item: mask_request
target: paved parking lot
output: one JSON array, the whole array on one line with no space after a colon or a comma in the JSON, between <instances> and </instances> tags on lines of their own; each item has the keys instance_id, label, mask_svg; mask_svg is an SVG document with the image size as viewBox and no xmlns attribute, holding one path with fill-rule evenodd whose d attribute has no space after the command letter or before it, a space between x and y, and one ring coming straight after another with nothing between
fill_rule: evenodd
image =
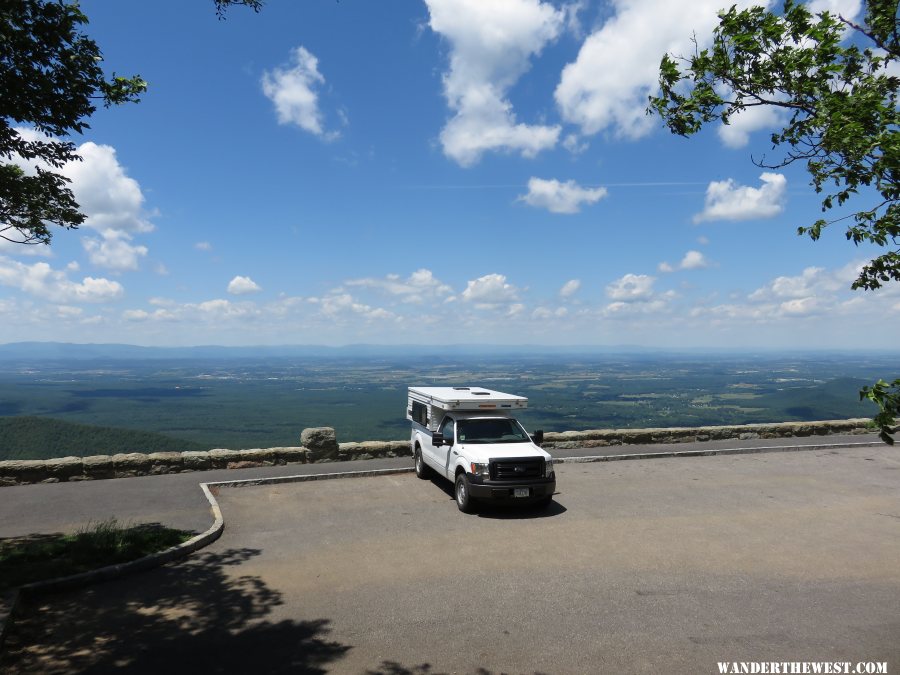
<instances>
[{"instance_id":1,"label":"paved parking lot","mask_svg":"<svg viewBox=\"0 0 900 675\"><path fill-rule=\"evenodd\" d=\"M155 673L177 664L207 672L463 673L718 672L716 661L882 661L893 673L900 665L900 453L887 447L850 450L561 465L555 506L544 512L488 509L473 517L458 513L448 488L410 475L219 490L226 526L224 537L187 563L48 599L26 610L15 626L5 667L33 671L124 668Z\"/></svg>"}]
</instances>

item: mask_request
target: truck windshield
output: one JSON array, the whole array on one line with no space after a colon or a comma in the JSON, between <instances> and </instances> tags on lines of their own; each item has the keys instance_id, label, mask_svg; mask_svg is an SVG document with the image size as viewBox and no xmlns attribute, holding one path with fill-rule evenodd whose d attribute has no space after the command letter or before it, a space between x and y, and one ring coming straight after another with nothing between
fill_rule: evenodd
<instances>
[{"instance_id":1,"label":"truck windshield","mask_svg":"<svg viewBox=\"0 0 900 675\"><path fill-rule=\"evenodd\" d=\"M530 441L529 436L517 421L512 419L499 418L495 419L480 419L458 420L457 425L458 442L472 444L505 443L521 443Z\"/></svg>"}]
</instances>

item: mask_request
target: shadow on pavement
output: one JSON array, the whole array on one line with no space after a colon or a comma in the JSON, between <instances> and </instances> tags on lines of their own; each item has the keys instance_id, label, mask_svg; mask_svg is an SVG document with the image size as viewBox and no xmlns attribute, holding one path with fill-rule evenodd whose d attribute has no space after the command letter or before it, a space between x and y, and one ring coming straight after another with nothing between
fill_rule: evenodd
<instances>
[{"instance_id":1,"label":"shadow on pavement","mask_svg":"<svg viewBox=\"0 0 900 675\"><path fill-rule=\"evenodd\" d=\"M566 512L566 508L554 500L547 507L539 507L532 503L517 504L513 502L501 503L480 502L475 504L475 513L478 517L498 519L530 519L552 517L560 515ZM444 492L450 500L455 502L455 489L453 483L432 473L428 480L437 488Z\"/></svg>"},{"instance_id":2,"label":"shadow on pavement","mask_svg":"<svg viewBox=\"0 0 900 675\"><path fill-rule=\"evenodd\" d=\"M18 611L0 660L0 672L96 672L171 673L187 671L210 673L238 672L319 674L327 672L329 664L342 658L352 647L328 640L329 619L268 621L263 618L282 602L281 595L256 577L228 575L227 570L259 554L260 550L243 548L197 554L181 564L166 566L143 574L66 593L29 598Z\"/></svg>"},{"instance_id":3,"label":"shadow on pavement","mask_svg":"<svg viewBox=\"0 0 900 675\"><path fill-rule=\"evenodd\" d=\"M427 663L413 666L405 666L397 662L391 661L383 661L380 665L378 669L366 671L365 675L448 675L446 672L433 670L431 664ZM471 673L471 675L493 675L492 672L483 668L479 668ZM535 671L534 675L544 675Z\"/></svg>"}]
</instances>

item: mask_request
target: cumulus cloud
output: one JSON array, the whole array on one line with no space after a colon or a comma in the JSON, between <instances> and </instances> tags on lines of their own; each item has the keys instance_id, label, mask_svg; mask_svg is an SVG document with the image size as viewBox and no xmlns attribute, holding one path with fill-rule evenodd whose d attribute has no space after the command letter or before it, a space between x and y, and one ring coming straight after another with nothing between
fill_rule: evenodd
<instances>
[{"instance_id":1,"label":"cumulus cloud","mask_svg":"<svg viewBox=\"0 0 900 675\"><path fill-rule=\"evenodd\" d=\"M517 301L519 296L519 291L514 285L507 283L507 278L503 275L494 273L486 275L474 280L468 281L466 289L461 294L464 301L473 303L480 308L492 308L502 304L511 303Z\"/></svg>"},{"instance_id":2,"label":"cumulus cloud","mask_svg":"<svg viewBox=\"0 0 900 675\"><path fill-rule=\"evenodd\" d=\"M832 294L841 289L849 287L851 277L847 272L847 268L834 272L829 272L820 267L806 267L800 275L790 276L780 276L755 291L749 295L749 300L756 302L791 299L801 299L821 294ZM855 271L856 267L851 267L850 275Z\"/></svg>"},{"instance_id":3,"label":"cumulus cloud","mask_svg":"<svg viewBox=\"0 0 900 675\"><path fill-rule=\"evenodd\" d=\"M559 319L565 318L568 314L568 309L564 307L559 307L555 309L544 307L539 307L532 311L531 317L536 320Z\"/></svg>"},{"instance_id":4,"label":"cumulus cloud","mask_svg":"<svg viewBox=\"0 0 900 675\"><path fill-rule=\"evenodd\" d=\"M758 130L770 130L783 124L786 118L781 109L769 106L748 107L730 117L729 124L721 124L718 128L718 135L723 144L730 148L742 148L749 143L750 134Z\"/></svg>"},{"instance_id":5,"label":"cumulus cloud","mask_svg":"<svg viewBox=\"0 0 900 675\"><path fill-rule=\"evenodd\" d=\"M760 177L762 184L759 188L738 185L733 179L711 182L706 190L705 209L693 218L695 223L718 220L748 220L773 217L784 211L787 189L787 179L781 174L765 172Z\"/></svg>"},{"instance_id":6,"label":"cumulus cloud","mask_svg":"<svg viewBox=\"0 0 900 675\"><path fill-rule=\"evenodd\" d=\"M853 20L860 12L862 8L862 3L858 0L811 0L808 4L808 9L815 15L825 11L829 12L835 16L840 16L848 20Z\"/></svg>"},{"instance_id":7,"label":"cumulus cloud","mask_svg":"<svg viewBox=\"0 0 900 675\"><path fill-rule=\"evenodd\" d=\"M319 105L319 90L325 84L325 79L318 69L318 59L302 45L291 51L291 59L289 63L263 73L262 86L264 94L274 103L279 124L293 124L325 140L332 140L340 136L338 131L326 131L323 125L323 117Z\"/></svg>"},{"instance_id":8,"label":"cumulus cloud","mask_svg":"<svg viewBox=\"0 0 900 675\"><path fill-rule=\"evenodd\" d=\"M577 279L573 279L566 282L559 291L559 295L563 298L568 298L572 296L580 289L581 285L581 281Z\"/></svg>"},{"instance_id":9,"label":"cumulus cloud","mask_svg":"<svg viewBox=\"0 0 900 675\"><path fill-rule=\"evenodd\" d=\"M577 185L573 179L563 183L554 179L548 180L532 177L529 181L527 194L519 197L520 200L534 207L545 208L553 213L570 214L578 213L583 204L593 204L604 198L608 194L605 187L587 188Z\"/></svg>"},{"instance_id":10,"label":"cumulus cloud","mask_svg":"<svg viewBox=\"0 0 900 675\"><path fill-rule=\"evenodd\" d=\"M778 276L746 296L745 301L706 307L694 307L690 313L693 318L710 317L718 321L748 321L764 323L818 316L827 316L833 319L839 316L848 317L849 324L872 316L883 317L885 304L891 302L891 293L898 293L890 287L880 294L854 294L849 288L864 262L854 261L840 268L807 267L800 274Z\"/></svg>"},{"instance_id":11,"label":"cumulus cloud","mask_svg":"<svg viewBox=\"0 0 900 675\"><path fill-rule=\"evenodd\" d=\"M625 303L645 301L651 298L653 294L653 285L655 281L655 277L644 275L638 275L629 273L606 286L606 294L612 300Z\"/></svg>"},{"instance_id":12,"label":"cumulus cloud","mask_svg":"<svg viewBox=\"0 0 900 675\"><path fill-rule=\"evenodd\" d=\"M340 315L348 313L359 315L369 320L395 318L394 314L382 308L373 307L367 304L360 302L348 293L333 293L313 301L320 305L321 312L330 317L335 318Z\"/></svg>"},{"instance_id":13,"label":"cumulus cloud","mask_svg":"<svg viewBox=\"0 0 900 675\"><path fill-rule=\"evenodd\" d=\"M589 147L589 143L583 140L576 134L568 134L562 142L562 146L573 155L579 155L586 151Z\"/></svg>"},{"instance_id":14,"label":"cumulus cloud","mask_svg":"<svg viewBox=\"0 0 900 675\"><path fill-rule=\"evenodd\" d=\"M260 292L262 290L260 286L249 277L245 276L236 276L228 283L227 292L233 295L242 295Z\"/></svg>"},{"instance_id":15,"label":"cumulus cloud","mask_svg":"<svg viewBox=\"0 0 900 675\"><path fill-rule=\"evenodd\" d=\"M72 180L72 188L76 198L87 218L83 226L98 230L103 236L117 236L121 238L129 238L135 234L152 232L155 228L144 212L144 197L138 182L127 175L124 168L119 164L114 147L87 142L78 147L78 153L84 161L68 163L62 172Z\"/></svg>"},{"instance_id":16,"label":"cumulus cloud","mask_svg":"<svg viewBox=\"0 0 900 675\"><path fill-rule=\"evenodd\" d=\"M647 134L659 123L658 119L646 115L647 98L657 90L659 61L663 53L682 55L693 53L694 47L691 38L695 35L700 49L710 44L713 29L718 22L717 13L723 6L719 0L683 0L664 2L657 0L614 0L611 4L613 13L601 26L585 39L575 61L565 66L555 93L555 99L564 120L579 125L583 134L592 135L609 128L616 134L630 138L638 138ZM743 0L738 7L762 3L758 0Z\"/></svg>"},{"instance_id":17,"label":"cumulus cloud","mask_svg":"<svg viewBox=\"0 0 900 675\"><path fill-rule=\"evenodd\" d=\"M194 244L194 248L199 251L208 252L212 250L212 244L207 241L199 241Z\"/></svg>"},{"instance_id":18,"label":"cumulus cloud","mask_svg":"<svg viewBox=\"0 0 900 675\"><path fill-rule=\"evenodd\" d=\"M453 291L451 287L437 279L429 269L421 268L405 279L396 274L390 274L383 278L365 278L346 281L344 285L352 287L360 287L378 290L400 298L404 302L417 304L430 300L451 295Z\"/></svg>"},{"instance_id":19,"label":"cumulus cloud","mask_svg":"<svg viewBox=\"0 0 900 675\"><path fill-rule=\"evenodd\" d=\"M117 299L123 296L124 290L120 283L103 278L84 277L80 283L69 279L66 271L53 269L47 262L40 262L30 265L9 259L0 257L0 284L58 303L105 302Z\"/></svg>"},{"instance_id":20,"label":"cumulus cloud","mask_svg":"<svg viewBox=\"0 0 900 675\"><path fill-rule=\"evenodd\" d=\"M152 232L155 228L144 208L145 199L139 183L128 175L119 162L115 148L86 141L76 149L82 160L67 163L58 171L71 181L70 187L86 219L81 227L93 229L99 234L99 238L84 237L83 244L93 265L119 271L137 269L139 259L147 254L147 246L130 244L134 235ZM44 136L33 129L17 128L16 133L28 140L46 140ZM12 159L28 172L35 172L36 164L18 158ZM46 247L27 247L38 249Z\"/></svg>"},{"instance_id":21,"label":"cumulus cloud","mask_svg":"<svg viewBox=\"0 0 900 675\"><path fill-rule=\"evenodd\" d=\"M146 246L129 244L127 235L110 231L102 239L84 238L82 244L92 264L115 271L136 270L139 266L139 260L147 254L148 250Z\"/></svg>"},{"instance_id":22,"label":"cumulus cloud","mask_svg":"<svg viewBox=\"0 0 900 675\"><path fill-rule=\"evenodd\" d=\"M685 270L702 269L709 266L709 262L701 252L695 250L691 250L687 252L679 263L675 265L665 262L660 263L658 267L659 271L667 273L676 271Z\"/></svg>"},{"instance_id":23,"label":"cumulus cloud","mask_svg":"<svg viewBox=\"0 0 900 675\"><path fill-rule=\"evenodd\" d=\"M1 234L9 237L9 240L0 236L0 254L8 253L18 256L51 257L52 253L50 246L17 243L18 240L11 230L7 230Z\"/></svg>"},{"instance_id":24,"label":"cumulus cloud","mask_svg":"<svg viewBox=\"0 0 900 675\"><path fill-rule=\"evenodd\" d=\"M506 98L507 92L530 67L530 60L559 35L565 23L565 12L539 0L425 0L429 10L429 24L432 30L446 39L450 46L450 65L443 78L444 94L453 115L439 135L444 153L459 164L466 167L476 164L485 151L517 152L531 158L541 151L556 146L560 132L560 126L532 125L517 122L511 103Z\"/></svg>"}]
</instances>

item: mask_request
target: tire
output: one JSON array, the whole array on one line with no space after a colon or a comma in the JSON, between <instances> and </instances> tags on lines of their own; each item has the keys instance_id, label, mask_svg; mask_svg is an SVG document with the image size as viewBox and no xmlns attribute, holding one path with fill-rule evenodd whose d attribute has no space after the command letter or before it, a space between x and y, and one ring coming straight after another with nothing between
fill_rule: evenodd
<instances>
[{"instance_id":1,"label":"tire","mask_svg":"<svg viewBox=\"0 0 900 675\"><path fill-rule=\"evenodd\" d=\"M430 478L430 468L425 464L421 454L421 449L417 444L414 452L415 472L417 477L424 480Z\"/></svg>"},{"instance_id":2,"label":"tire","mask_svg":"<svg viewBox=\"0 0 900 675\"><path fill-rule=\"evenodd\" d=\"M474 506L473 501L470 495L469 482L465 472L461 472L456 475L454 495L457 505L460 511L464 513L472 513Z\"/></svg>"}]
</instances>

